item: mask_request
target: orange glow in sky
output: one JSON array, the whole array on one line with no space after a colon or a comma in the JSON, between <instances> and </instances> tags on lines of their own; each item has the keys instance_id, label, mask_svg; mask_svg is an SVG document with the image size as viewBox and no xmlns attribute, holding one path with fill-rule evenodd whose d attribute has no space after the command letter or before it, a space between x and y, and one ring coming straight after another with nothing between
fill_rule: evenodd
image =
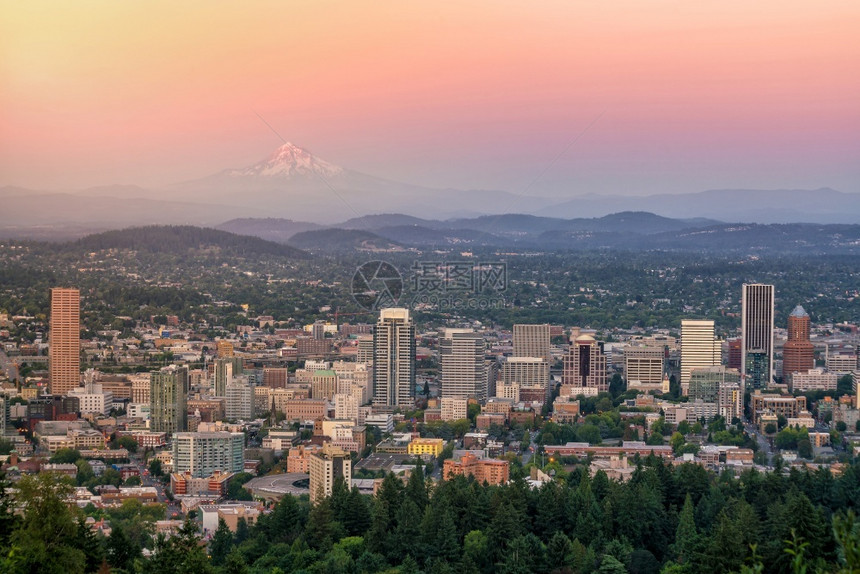
<instances>
[{"instance_id":1,"label":"orange glow in sky","mask_svg":"<svg viewBox=\"0 0 860 574\"><path fill-rule=\"evenodd\" d=\"M0 184L62 189L117 183L163 185L257 162L282 142L256 117L261 115L285 138L334 163L382 177L433 186L522 189L546 169L538 187L549 194L690 192L719 187L829 187L860 193L860 1L623 0L522 2L405 2L401 0L347 1L145 2L30 0L4 3L0 27Z\"/></svg>"}]
</instances>

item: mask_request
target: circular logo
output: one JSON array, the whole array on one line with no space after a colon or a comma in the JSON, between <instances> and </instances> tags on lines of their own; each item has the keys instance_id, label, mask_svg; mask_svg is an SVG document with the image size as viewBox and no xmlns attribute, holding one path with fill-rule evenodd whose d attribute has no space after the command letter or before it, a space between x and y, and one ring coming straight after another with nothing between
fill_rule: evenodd
<instances>
[{"instance_id":1,"label":"circular logo","mask_svg":"<svg viewBox=\"0 0 860 574\"><path fill-rule=\"evenodd\" d=\"M354 299L361 307L370 310L376 310L395 306L403 292L403 281L400 272L390 263L382 261L370 261L358 267L352 279L351 292Z\"/></svg>"}]
</instances>

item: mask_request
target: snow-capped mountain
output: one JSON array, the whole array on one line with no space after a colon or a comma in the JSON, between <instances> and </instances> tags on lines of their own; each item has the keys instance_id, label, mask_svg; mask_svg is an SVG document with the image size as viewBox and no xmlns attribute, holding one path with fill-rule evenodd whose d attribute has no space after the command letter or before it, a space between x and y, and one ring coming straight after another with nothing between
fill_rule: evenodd
<instances>
[{"instance_id":1,"label":"snow-capped mountain","mask_svg":"<svg viewBox=\"0 0 860 574\"><path fill-rule=\"evenodd\" d=\"M304 176L317 175L325 177L332 177L343 173L345 169L320 159L303 148L288 142L278 148L266 159L248 168L228 170L228 175L235 177L247 177L290 178L298 176Z\"/></svg>"},{"instance_id":2,"label":"snow-capped mountain","mask_svg":"<svg viewBox=\"0 0 860 574\"><path fill-rule=\"evenodd\" d=\"M373 213L400 212L421 216L448 217L498 212L506 207L521 204L518 197L502 191L467 191L431 188L383 179L341 167L320 158L291 142L276 148L266 159L248 167L224 170L214 175L176 185L170 192L172 199L222 204L246 211L251 206L266 216L332 222ZM542 207L549 203L531 197L530 202Z\"/></svg>"}]
</instances>

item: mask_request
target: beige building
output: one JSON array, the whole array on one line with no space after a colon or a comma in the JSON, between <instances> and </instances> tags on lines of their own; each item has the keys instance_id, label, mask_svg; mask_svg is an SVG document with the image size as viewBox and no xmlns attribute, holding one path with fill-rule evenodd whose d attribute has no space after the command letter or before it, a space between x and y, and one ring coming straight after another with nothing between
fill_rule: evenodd
<instances>
[{"instance_id":1,"label":"beige building","mask_svg":"<svg viewBox=\"0 0 860 574\"><path fill-rule=\"evenodd\" d=\"M441 420L446 421L468 419L468 399L464 398L448 397L443 396L441 400Z\"/></svg>"},{"instance_id":2,"label":"beige building","mask_svg":"<svg viewBox=\"0 0 860 574\"><path fill-rule=\"evenodd\" d=\"M309 461L310 487L310 495L311 503L314 504L324 497L331 495L334 482L338 478L342 478L348 487L351 483L352 473L352 463L349 453L341 449L326 444L320 452L312 454Z\"/></svg>"},{"instance_id":3,"label":"beige building","mask_svg":"<svg viewBox=\"0 0 860 574\"><path fill-rule=\"evenodd\" d=\"M51 293L51 306L49 352L49 372L51 393L57 395L66 395L73 389L80 386L80 294L78 289L70 288L52 288Z\"/></svg>"},{"instance_id":4,"label":"beige building","mask_svg":"<svg viewBox=\"0 0 860 574\"><path fill-rule=\"evenodd\" d=\"M714 320L681 320L681 353L680 382L683 395L688 395L692 370L703 369L721 364L721 343L715 339Z\"/></svg>"},{"instance_id":5,"label":"beige building","mask_svg":"<svg viewBox=\"0 0 860 574\"><path fill-rule=\"evenodd\" d=\"M513 327L513 356L520 357L536 357L545 359L549 363L552 359L550 351L551 345L550 324L515 324Z\"/></svg>"},{"instance_id":6,"label":"beige building","mask_svg":"<svg viewBox=\"0 0 860 574\"><path fill-rule=\"evenodd\" d=\"M665 352L662 347L628 346L624 350L625 377L628 389L639 389L643 391L662 391L662 383L664 376L664 358Z\"/></svg>"}]
</instances>

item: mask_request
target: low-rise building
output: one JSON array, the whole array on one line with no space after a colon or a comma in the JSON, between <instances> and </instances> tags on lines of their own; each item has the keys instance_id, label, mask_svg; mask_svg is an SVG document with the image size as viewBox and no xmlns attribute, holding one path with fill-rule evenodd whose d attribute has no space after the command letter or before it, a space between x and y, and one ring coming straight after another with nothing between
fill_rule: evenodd
<instances>
[{"instance_id":1,"label":"low-rise building","mask_svg":"<svg viewBox=\"0 0 860 574\"><path fill-rule=\"evenodd\" d=\"M509 473L510 463L504 460L488 459L480 459L472 453L462 454L459 460L449 459L444 462L443 467L443 476L447 479L460 475L469 476L473 476L477 482L482 483L486 482L491 485L496 485L503 484L509 481Z\"/></svg>"},{"instance_id":2,"label":"low-rise building","mask_svg":"<svg viewBox=\"0 0 860 574\"><path fill-rule=\"evenodd\" d=\"M416 438L411 441L407 448L407 452L409 455L438 457L444 448L445 439L437 438Z\"/></svg>"}]
</instances>

